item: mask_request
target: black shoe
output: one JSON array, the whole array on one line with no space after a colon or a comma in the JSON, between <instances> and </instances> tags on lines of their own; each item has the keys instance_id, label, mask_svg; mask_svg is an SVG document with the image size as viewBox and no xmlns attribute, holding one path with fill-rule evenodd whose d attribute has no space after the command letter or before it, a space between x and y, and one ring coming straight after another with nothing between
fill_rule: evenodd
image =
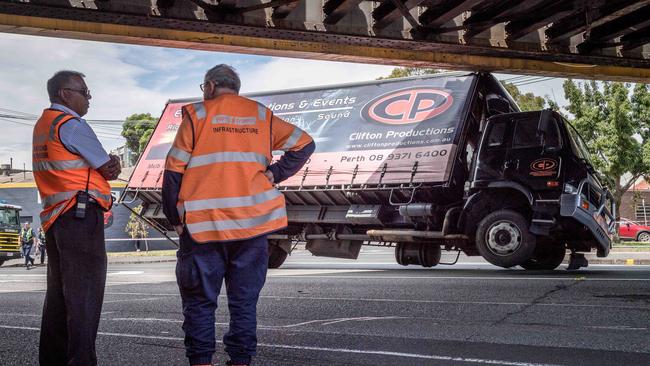
<instances>
[{"instance_id":1,"label":"black shoe","mask_svg":"<svg viewBox=\"0 0 650 366\"><path fill-rule=\"evenodd\" d=\"M585 254L573 253L570 256L570 260L567 269L568 270L570 271L577 270L582 267L588 267L588 262L584 255Z\"/></svg>"}]
</instances>

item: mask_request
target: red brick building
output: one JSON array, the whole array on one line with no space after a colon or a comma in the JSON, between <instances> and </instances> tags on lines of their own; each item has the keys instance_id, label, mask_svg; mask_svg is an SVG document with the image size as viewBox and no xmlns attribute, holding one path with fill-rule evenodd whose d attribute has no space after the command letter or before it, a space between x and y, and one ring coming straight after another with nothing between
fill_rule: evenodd
<instances>
[{"instance_id":1,"label":"red brick building","mask_svg":"<svg viewBox=\"0 0 650 366\"><path fill-rule=\"evenodd\" d=\"M620 209L620 217L637 221L646 225L650 224L650 184L643 179L639 179L623 196Z\"/></svg>"}]
</instances>

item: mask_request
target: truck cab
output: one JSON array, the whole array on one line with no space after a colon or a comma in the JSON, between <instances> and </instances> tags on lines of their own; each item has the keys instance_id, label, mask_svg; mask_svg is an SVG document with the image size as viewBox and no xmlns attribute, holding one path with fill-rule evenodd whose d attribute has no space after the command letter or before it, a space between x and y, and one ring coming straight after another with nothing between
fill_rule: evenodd
<instances>
[{"instance_id":1,"label":"truck cab","mask_svg":"<svg viewBox=\"0 0 650 366\"><path fill-rule=\"evenodd\" d=\"M608 255L611 245L610 235L615 227L613 198L604 187L590 160L588 151L582 139L574 127L559 114L550 110L530 112L508 113L494 116L488 119L483 133L464 208L465 220L477 220L476 231L472 232L473 227L465 227L465 231L472 235L479 253L491 263L504 267L519 265L531 269L554 269L564 258L567 248L573 253L595 249L601 258Z\"/></svg>"},{"instance_id":2,"label":"truck cab","mask_svg":"<svg viewBox=\"0 0 650 366\"><path fill-rule=\"evenodd\" d=\"M0 203L0 266L7 260L21 257L20 256L20 240L19 236L20 232L20 213L21 207L4 203Z\"/></svg>"}]
</instances>

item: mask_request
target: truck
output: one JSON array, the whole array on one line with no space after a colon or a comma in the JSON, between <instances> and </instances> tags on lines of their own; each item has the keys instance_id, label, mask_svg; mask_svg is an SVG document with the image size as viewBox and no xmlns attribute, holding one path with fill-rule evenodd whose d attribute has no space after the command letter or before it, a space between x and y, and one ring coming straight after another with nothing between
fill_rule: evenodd
<instances>
[{"instance_id":1,"label":"truck","mask_svg":"<svg viewBox=\"0 0 650 366\"><path fill-rule=\"evenodd\" d=\"M528 270L552 270L560 265L570 250L570 270L587 265L584 254L595 249L600 258L608 255L615 226L613 199L590 161L590 155L579 133L559 114L550 110L522 112L498 80L487 72L455 72L413 77L252 94L247 96L265 105L276 115L308 132L316 141L316 151L302 169L276 187L286 196L288 227L269 236L269 268L279 268L296 245L302 242L312 255L356 259L363 245L394 247L396 263L432 267L440 263L443 249L454 255L481 256L494 265L506 268L520 266ZM188 103L201 103L200 99L169 100L121 198L123 203L143 203L142 218L163 233L173 229L162 213L161 190L164 162L181 120L181 106Z\"/></svg>"},{"instance_id":2,"label":"truck","mask_svg":"<svg viewBox=\"0 0 650 366\"><path fill-rule=\"evenodd\" d=\"M21 206L11 205L0 201L0 267L6 260L20 258L20 217Z\"/></svg>"}]
</instances>

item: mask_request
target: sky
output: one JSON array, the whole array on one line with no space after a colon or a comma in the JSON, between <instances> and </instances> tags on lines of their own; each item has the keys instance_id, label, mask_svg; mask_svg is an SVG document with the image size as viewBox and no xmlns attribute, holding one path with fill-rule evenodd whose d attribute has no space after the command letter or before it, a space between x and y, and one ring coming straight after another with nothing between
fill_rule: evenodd
<instances>
[{"instance_id":1,"label":"sky","mask_svg":"<svg viewBox=\"0 0 650 366\"><path fill-rule=\"evenodd\" d=\"M134 113L149 113L158 118L167 100L202 96L199 87L206 70L217 64L224 63L234 66L242 81L242 93L274 90L372 80L389 74L394 67L388 66L297 59L118 44L0 33L0 47L3 51L0 61L0 114L20 114L35 120L9 121L0 117L0 164L8 164L11 157L15 168L31 167L31 126L49 104L45 83L56 71L67 69L83 72L92 95L87 119L122 120ZM556 99L561 106L566 103L563 97L562 80L557 78L519 86L520 90ZM118 124L112 125L92 126L107 151L124 144L124 139L118 136L121 128ZM510 79L518 75L496 75L502 79Z\"/></svg>"}]
</instances>

